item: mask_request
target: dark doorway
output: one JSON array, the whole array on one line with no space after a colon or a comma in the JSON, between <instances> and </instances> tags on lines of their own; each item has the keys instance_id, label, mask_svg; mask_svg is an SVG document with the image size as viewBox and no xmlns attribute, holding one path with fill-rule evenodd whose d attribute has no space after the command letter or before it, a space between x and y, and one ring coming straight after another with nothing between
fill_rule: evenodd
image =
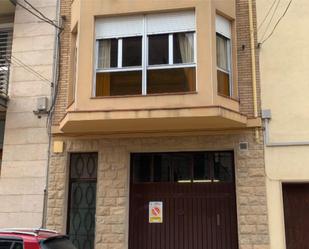
<instances>
[{"instance_id":1,"label":"dark doorway","mask_svg":"<svg viewBox=\"0 0 309 249\"><path fill-rule=\"evenodd\" d=\"M309 245L308 233L309 229L309 184L284 183L283 186L284 217L285 221L286 247L288 249L307 249Z\"/></svg>"},{"instance_id":2,"label":"dark doorway","mask_svg":"<svg viewBox=\"0 0 309 249\"><path fill-rule=\"evenodd\" d=\"M173 153L131 153L131 179L130 194L129 249L237 249L238 245L234 171L233 152L177 152ZM153 202L162 202L163 223L150 223L149 216L149 205Z\"/></svg>"},{"instance_id":3,"label":"dark doorway","mask_svg":"<svg viewBox=\"0 0 309 249\"><path fill-rule=\"evenodd\" d=\"M97 153L73 153L70 157L70 170L69 193L68 219L67 224L68 224L67 231L70 239L77 249L94 249L95 222L96 204L96 193L97 171Z\"/></svg>"}]
</instances>

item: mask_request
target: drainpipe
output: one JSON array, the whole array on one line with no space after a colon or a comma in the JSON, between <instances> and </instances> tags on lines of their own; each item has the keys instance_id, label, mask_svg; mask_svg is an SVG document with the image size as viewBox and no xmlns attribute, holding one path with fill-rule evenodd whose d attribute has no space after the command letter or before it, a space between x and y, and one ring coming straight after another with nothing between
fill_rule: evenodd
<instances>
[{"instance_id":1,"label":"drainpipe","mask_svg":"<svg viewBox=\"0 0 309 249\"><path fill-rule=\"evenodd\" d=\"M43 208L42 219L42 223L41 227L46 229L47 213L48 189L49 174L49 170L51 151L51 145L52 139L51 132L52 120L51 122L52 116L52 110L50 110L48 114L48 118L50 119L47 125L48 141L48 150L47 154L48 158L47 157L46 174L45 185L44 189ZM52 82L53 82L51 95L51 99L55 98L54 97L54 93L53 92L56 87L56 84L58 84L58 77L59 71L58 73L59 53L59 45L58 47L59 41L59 32L60 32L58 28L56 28L55 35L54 45L53 66L53 73ZM57 0L56 7L56 18L58 25L60 22L60 0Z\"/></svg>"},{"instance_id":2,"label":"drainpipe","mask_svg":"<svg viewBox=\"0 0 309 249\"><path fill-rule=\"evenodd\" d=\"M257 118L258 116L258 112L257 93L257 82L256 69L256 65L255 42L254 24L253 17L253 4L252 0L248 0L249 14L250 37L251 53L251 62L252 80L253 100L254 114L254 118ZM255 130L255 138L258 143L259 141L259 131L257 127Z\"/></svg>"},{"instance_id":3,"label":"drainpipe","mask_svg":"<svg viewBox=\"0 0 309 249\"><path fill-rule=\"evenodd\" d=\"M283 142L270 142L269 133L269 123L271 119L271 111L268 109L262 111L262 118L264 122L264 138L266 147L281 147L300 146L309 146L309 141L301 141Z\"/></svg>"}]
</instances>

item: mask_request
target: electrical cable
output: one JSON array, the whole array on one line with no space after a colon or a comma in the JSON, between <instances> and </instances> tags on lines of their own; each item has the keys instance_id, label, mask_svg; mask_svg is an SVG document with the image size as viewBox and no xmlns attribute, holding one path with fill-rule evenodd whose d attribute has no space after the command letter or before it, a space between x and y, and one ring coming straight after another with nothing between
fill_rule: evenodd
<instances>
[{"instance_id":1,"label":"electrical cable","mask_svg":"<svg viewBox=\"0 0 309 249\"><path fill-rule=\"evenodd\" d=\"M272 36L275 30L281 21L288 11L290 7L293 0L290 0L285 10L276 23L273 29L269 35L263 40L262 41L260 44L262 45L264 43Z\"/></svg>"},{"instance_id":2,"label":"electrical cable","mask_svg":"<svg viewBox=\"0 0 309 249\"><path fill-rule=\"evenodd\" d=\"M34 8L34 10L38 12L39 14L34 13L33 11L29 9L25 6L22 4L17 1L19 0L10 0L12 3L18 5L30 13L35 16L42 21L47 23L55 27L56 28L61 30L62 28L57 25L51 20L46 17L40 12ZM29 6L32 6L30 3Z\"/></svg>"},{"instance_id":3,"label":"electrical cable","mask_svg":"<svg viewBox=\"0 0 309 249\"><path fill-rule=\"evenodd\" d=\"M257 29L258 32L263 25L270 13L272 9L277 1L278 0L274 0L267 12L263 19L263 20L259 25Z\"/></svg>"},{"instance_id":4,"label":"electrical cable","mask_svg":"<svg viewBox=\"0 0 309 249\"><path fill-rule=\"evenodd\" d=\"M28 1L26 0L22 0L26 3L34 10L40 15L41 15L41 17L46 19L47 20L48 20L53 23L56 24L56 23L47 17L40 11L35 7Z\"/></svg>"},{"instance_id":5,"label":"electrical cable","mask_svg":"<svg viewBox=\"0 0 309 249\"><path fill-rule=\"evenodd\" d=\"M278 8L281 1L282 0L278 0L278 1L275 7L271 17L266 27L262 36L260 37L262 37L261 40L263 40L267 32L270 25L271 24L274 17L276 13Z\"/></svg>"},{"instance_id":6,"label":"electrical cable","mask_svg":"<svg viewBox=\"0 0 309 249\"><path fill-rule=\"evenodd\" d=\"M48 79L41 74L36 71L32 68L24 63L19 59L12 55L11 56L13 59L14 60L21 66L24 68L26 68L31 72L44 81L48 82L49 84L53 84L53 82L50 82L52 81Z\"/></svg>"},{"instance_id":7,"label":"electrical cable","mask_svg":"<svg viewBox=\"0 0 309 249\"><path fill-rule=\"evenodd\" d=\"M30 73L34 75L43 81L50 83L47 85L52 86L53 84L53 83L42 75L25 64L23 62L12 55L11 54L11 58L4 58L10 65L14 65L22 67L24 69Z\"/></svg>"},{"instance_id":8,"label":"electrical cable","mask_svg":"<svg viewBox=\"0 0 309 249\"><path fill-rule=\"evenodd\" d=\"M57 68L56 83L54 86L54 92L52 98L52 102L50 107L48 111L47 123L47 127L51 127L51 124L54 110L56 103L57 98L59 89L60 71L61 67L60 63L61 53L61 35L64 29L62 29L58 31L57 37L57 41L58 49L57 47L58 53L58 57L57 55L58 60L57 64L58 66Z\"/></svg>"}]
</instances>

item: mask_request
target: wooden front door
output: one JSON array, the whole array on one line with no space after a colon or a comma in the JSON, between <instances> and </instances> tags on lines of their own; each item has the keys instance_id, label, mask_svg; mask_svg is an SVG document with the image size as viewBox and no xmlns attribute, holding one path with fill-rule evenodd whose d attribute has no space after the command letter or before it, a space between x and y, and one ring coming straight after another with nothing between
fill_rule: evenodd
<instances>
[{"instance_id":1,"label":"wooden front door","mask_svg":"<svg viewBox=\"0 0 309 249\"><path fill-rule=\"evenodd\" d=\"M233 152L179 152L177 153L137 153L131 155L131 171L129 233L129 249L238 249L235 191ZM162 202L162 223L149 223L149 206L150 202Z\"/></svg>"},{"instance_id":2,"label":"wooden front door","mask_svg":"<svg viewBox=\"0 0 309 249\"><path fill-rule=\"evenodd\" d=\"M309 184L302 184L285 183L283 186L284 215L285 223L286 245L286 249L305 249L309 248L309 239L308 235L309 227Z\"/></svg>"}]
</instances>

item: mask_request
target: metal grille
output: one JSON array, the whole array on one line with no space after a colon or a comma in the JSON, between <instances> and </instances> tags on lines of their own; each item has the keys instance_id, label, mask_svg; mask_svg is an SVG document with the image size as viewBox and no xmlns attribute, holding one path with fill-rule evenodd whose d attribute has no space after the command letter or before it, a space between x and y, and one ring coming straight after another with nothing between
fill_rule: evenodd
<instances>
[{"instance_id":1,"label":"metal grille","mask_svg":"<svg viewBox=\"0 0 309 249\"><path fill-rule=\"evenodd\" d=\"M12 40L13 30L11 29L0 29L0 97L5 98L7 98L8 86L10 69L10 65L12 46Z\"/></svg>"},{"instance_id":2,"label":"metal grille","mask_svg":"<svg viewBox=\"0 0 309 249\"><path fill-rule=\"evenodd\" d=\"M95 220L96 200L97 165L97 153L77 153L71 155L70 170L70 192L68 232L70 238L74 245L79 249L94 249Z\"/></svg>"}]
</instances>

